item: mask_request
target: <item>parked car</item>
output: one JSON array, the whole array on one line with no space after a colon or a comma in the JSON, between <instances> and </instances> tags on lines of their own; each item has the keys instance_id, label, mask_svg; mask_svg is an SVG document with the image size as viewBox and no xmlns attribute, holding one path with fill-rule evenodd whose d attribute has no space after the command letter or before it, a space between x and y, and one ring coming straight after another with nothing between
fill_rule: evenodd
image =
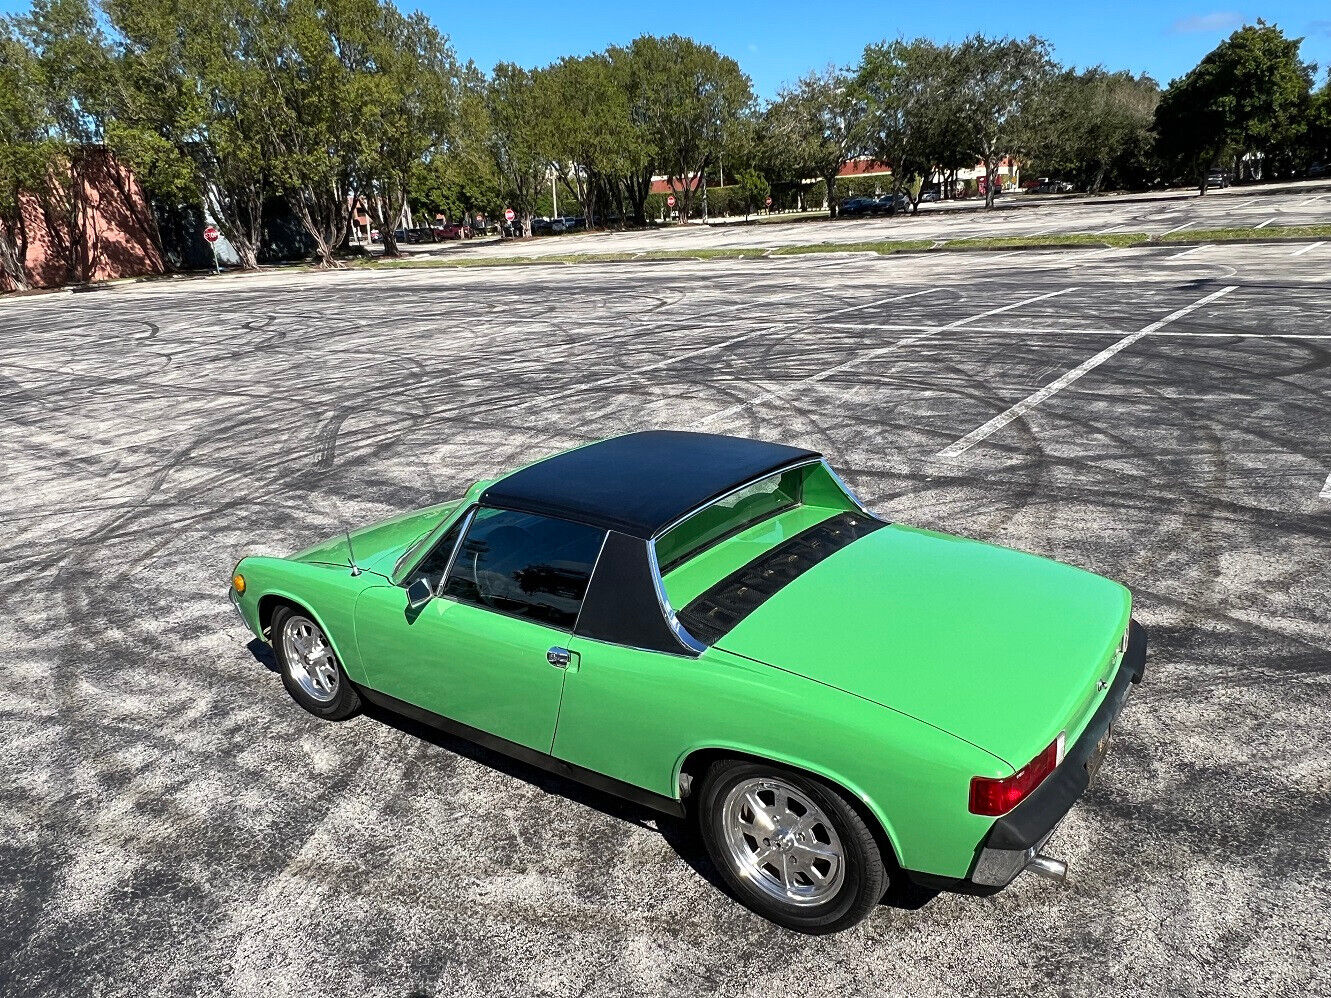
<instances>
[{"instance_id":1,"label":"parked car","mask_svg":"<svg viewBox=\"0 0 1331 998\"><path fill-rule=\"evenodd\" d=\"M880 214L892 215L909 208L909 200L903 195L884 194L875 199L875 214Z\"/></svg>"},{"instance_id":2,"label":"parked car","mask_svg":"<svg viewBox=\"0 0 1331 998\"><path fill-rule=\"evenodd\" d=\"M841 203L839 214L844 217L860 217L877 213L878 207L876 199L867 197L853 197Z\"/></svg>"},{"instance_id":3,"label":"parked car","mask_svg":"<svg viewBox=\"0 0 1331 998\"><path fill-rule=\"evenodd\" d=\"M921 191L919 201L922 203L931 203L941 201L941 192L936 188L926 188Z\"/></svg>"},{"instance_id":4,"label":"parked car","mask_svg":"<svg viewBox=\"0 0 1331 998\"><path fill-rule=\"evenodd\" d=\"M1040 182L1030 189L1032 192L1042 194L1054 194L1071 193L1074 189L1074 185L1070 182L1045 178L1041 178Z\"/></svg>"},{"instance_id":5,"label":"parked car","mask_svg":"<svg viewBox=\"0 0 1331 998\"><path fill-rule=\"evenodd\" d=\"M1217 170L1213 170L1208 173L1206 180L1207 187L1226 188L1231 185L1231 179L1229 174L1223 171Z\"/></svg>"},{"instance_id":6,"label":"parked car","mask_svg":"<svg viewBox=\"0 0 1331 998\"><path fill-rule=\"evenodd\" d=\"M433 236L436 241L442 240L463 239L470 238L473 233L469 226L458 223L443 223L433 226Z\"/></svg>"},{"instance_id":7,"label":"parked car","mask_svg":"<svg viewBox=\"0 0 1331 998\"><path fill-rule=\"evenodd\" d=\"M1326 176L1328 172L1328 166L1321 162L1315 162L1309 168L1306 175L1309 178L1318 178Z\"/></svg>"},{"instance_id":8,"label":"parked car","mask_svg":"<svg viewBox=\"0 0 1331 998\"><path fill-rule=\"evenodd\" d=\"M233 570L230 596L248 630L272 646L282 681L295 702L319 718L340 721L370 702L669 815L696 820L712 862L736 897L777 924L808 933L842 930L868 915L896 876L934 888L990 895L1027 870L1060 879L1065 867L1041 851L1095 774L1131 686L1143 677L1147 635L1131 617L1131 595L1115 581L1035 556L887 521L868 511L817 453L800 448L696 432L646 431L586 445L471 486L463 496L329 539L288 557L245 556ZM542 820L564 821L553 806Z\"/></svg>"},{"instance_id":9,"label":"parked car","mask_svg":"<svg viewBox=\"0 0 1331 998\"><path fill-rule=\"evenodd\" d=\"M553 233L553 220L543 217L532 219L532 235L547 235Z\"/></svg>"}]
</instances>

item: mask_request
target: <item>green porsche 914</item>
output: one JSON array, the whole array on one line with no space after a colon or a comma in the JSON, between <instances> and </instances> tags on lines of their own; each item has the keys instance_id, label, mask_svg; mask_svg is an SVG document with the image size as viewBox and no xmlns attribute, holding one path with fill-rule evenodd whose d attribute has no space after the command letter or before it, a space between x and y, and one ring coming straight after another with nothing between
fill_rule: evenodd
<instances>
[{"instance_id":1,"label":"green porsche 914","mask_svg":"<svg viewBox=\"0 0 1331 998\"><path fill-rule=\"evenodd\" d=\"M272 646L287 690L302 707L327 720L347 718L368 700L573 779L699 824L710 858L736 896L761 915L791 929L821 934L856 924L882 899L892 877L975 895L996 892L1026 870L1062 880L1064 864L1041 853L1054 828L1087 788L1104 755L1111 726L1144 670L1147 641L1122 584L1044 558L886 521L869 512L817 453L782 445L696 432L648 431L592 443L472 486L463 497L358 530L286 558L246 557L235 568L230 595L249 629Z\"/></svg>"}]
</instances>

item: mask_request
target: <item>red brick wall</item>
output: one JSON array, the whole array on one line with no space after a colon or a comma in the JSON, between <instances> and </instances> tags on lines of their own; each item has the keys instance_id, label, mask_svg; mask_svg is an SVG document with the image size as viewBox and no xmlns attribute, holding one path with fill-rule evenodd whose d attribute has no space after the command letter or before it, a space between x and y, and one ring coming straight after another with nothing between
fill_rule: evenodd
<instances>
[{"instance_id":1,"label":"red brick wall","mask_svg":"<svg viewBox=\"0 0 1331 998\"><path fill-rule=\"evenodd\" d=\"M34 287L55 287L76 279L85 271L94 281L165 272L148 204L142 191L129 169L119 164L109 150L90 150L82 184L89 207L82 228L85 237L71 278L70 253L60 248L69 244L64 223L56 217L48 223L36 197L25 198L23 218L28 237L25 268L29 282ZM12 282L0 273L0 290L13 290Z\"/></svg>"}]
</instances>

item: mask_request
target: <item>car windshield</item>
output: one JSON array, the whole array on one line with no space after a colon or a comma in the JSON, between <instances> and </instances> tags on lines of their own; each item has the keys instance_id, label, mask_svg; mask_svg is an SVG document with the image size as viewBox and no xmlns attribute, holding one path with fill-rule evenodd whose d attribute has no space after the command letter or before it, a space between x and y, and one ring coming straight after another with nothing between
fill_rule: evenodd
<instances>
[{"instance_id":1,"label":"car windshield","mask_svg":"<svg viewBox=\"0 0 1331 998\"><path fill-rule=\"evenodd\" d=\"M656 553L661 572L665 573L709 547L761 521L798 505L801 500L804 469L796 468L757 481L703 508L669 530L656 541Z\"/></svg>"}]
</instances>

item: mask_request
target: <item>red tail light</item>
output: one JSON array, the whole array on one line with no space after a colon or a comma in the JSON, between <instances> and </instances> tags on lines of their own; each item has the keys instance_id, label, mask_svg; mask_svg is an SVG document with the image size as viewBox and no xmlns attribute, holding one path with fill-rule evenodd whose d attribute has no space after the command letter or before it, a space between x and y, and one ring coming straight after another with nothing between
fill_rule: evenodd
<instances>
[{"instance_id":1,"label":"red tail light","mask_svg":"<svg viewBox=\"0 0 1331 998\"><path fill-rule=\"evenodd\" d=\"M969 811L978 815L999 816L1012 810L1044 781L1063 759L1065 734L1061 733L1054 741L1028 764L1011 776L1000 779L978 776L972 778L970 786Z\"/></svg>"}]
</instances>

